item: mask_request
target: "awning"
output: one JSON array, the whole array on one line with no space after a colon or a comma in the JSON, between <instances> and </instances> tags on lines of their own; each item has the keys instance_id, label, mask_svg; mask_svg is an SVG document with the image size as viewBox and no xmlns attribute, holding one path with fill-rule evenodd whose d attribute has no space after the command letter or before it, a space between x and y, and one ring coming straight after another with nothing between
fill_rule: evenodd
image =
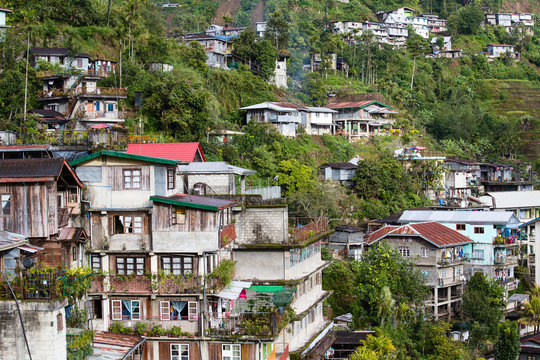
<instances>
[{"instance_id":1,"label":"awning","mask_svg":"<svg viewBox=\"0 0 540 360\"><path fill-rule=\"evenodd\" d=\"M284 287L282 286L262 285L254 285L249 288L250 292L251 291L269 293L274 293L282 291Z\"/></svg>"},{"instance_id":2,"label":"awning","mask_svg":"<svg viewBox=\"0 0 540 360\"><path fill-rule=\"evenodd\" d=\"M231 281L231 283L215 296L226 299L231 300L237 300L240 295L241 291L245 288L249 288L252 284L252 282L238 281Z\"/></svg>"},{"instance_id":3,"label":"awning","mask_svg":"<svg viewBox=\"0 0 540 360\"><path fill-rule=\"evenodd\" d=\"M20 249L20 250L32 253L36 253L36 252L44 250L44 248L38 247L34 245L26 244L28 245L19 246L18 249Z\"/></svg>"}]
</instances>

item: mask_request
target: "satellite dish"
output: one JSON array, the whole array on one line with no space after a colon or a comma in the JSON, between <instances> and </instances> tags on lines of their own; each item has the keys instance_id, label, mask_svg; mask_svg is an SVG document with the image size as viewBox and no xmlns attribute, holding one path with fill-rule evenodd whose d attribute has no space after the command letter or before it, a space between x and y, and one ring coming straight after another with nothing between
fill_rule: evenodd
<instances>
[{"instance_id":1,"label":"satellite dish","mask_svg":"<svg viewBox=\"0 0 540 360\"><path fill-rule=\"evenodd\" d=\"M29 257L27 258L22 259L22 265L27 269L33 266L34 264L34 259Z\"/></svg>"}]
</instances>

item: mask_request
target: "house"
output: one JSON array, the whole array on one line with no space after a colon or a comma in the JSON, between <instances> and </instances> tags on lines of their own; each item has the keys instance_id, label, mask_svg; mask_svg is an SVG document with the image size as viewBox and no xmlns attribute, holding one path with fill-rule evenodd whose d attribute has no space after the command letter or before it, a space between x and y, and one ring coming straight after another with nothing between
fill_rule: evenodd
<instances>
[{"instance_id":1,"label":"house","mask_svg":"<svg viewBox=\"0 0 540 360\"><path fill-rule=\"evenodd\" d=\"M0 159L4 160L9 159L19 159L42 158L53 158L54 156L51 150L51 145L4 145L0 147Z\"/></svg>"},{"instance_id":2,"label":"house","mask_svg":"<svg viewBox=\"0 0 540 360\"><path fill-rule=\"evenodd\" d=\"M540 216L540 190L535 190L533 191L513 191L493 192L489 192L484 196L479 199L495 211L512 211L522 223L529 221Z\"/></svg>"},{"instance_id":3,"label":"house","mask_svg":"<svg viewBox=\"0 0 540 360\"><path fill-rule=\"evenodd\" d=\"M338 181L344 184L348 185L352 185L352 180L358 167L358 161L365 160L357 155L352 159L348 162L326 163L318 167L321 171L321 180L329 180Z\"/></svg>"},{"instance_id":4,"label":"house","mask_svg":"<svg viewBox=\"0 0 540 360\"><path fill-rule=\"evenodd\" d=\"M117 125L123 123L124 119L123 112L119 110L119 100L127 98L127 89L119 88L98 87L97 82L101 76L94 75L94 71L77 73L54 73L46 72L38 73L37 77L43 82L43 90L38 92L38 101L43 104L44 110L52 110L63 114L66 118L75 120L74 130L88 130L92 125L100 124ZM88 63L83 67L88 71Z\"/></svg>"},{"instance_id":5,"label":"house","mask_svg":"<svg viewBox=\"0 0 540 360\"><path fill-rule=\"evenodd\" d=\"M246 110L246 122L253 121L259 123L268 122L273 123L282 135L292 137L297 135L297 128L301 121L301 115L300 111L303 107L296 104L285 102L265 102L263 103L257 104L241 108L238 110Z\"/></svg>"},{"instance_id":6,"label":"house","mask_svg":"<svg viewBox=\"0 0 540 360\"><path fill-rule=\"evenodd\" d=\"M446 170L445 177L446 201L455 201L459 203L459 206L466 207L468 206L468 201L470 196L477 195L478 188L481 184L480 182L481 176L480 163L470 160L449 158L444 161L444 166Z\"/></svg>"},{"instance_id":7,"label":"house","mask_svg":"<svg viewBox=\"0 0 540 360\"><path fill-rule=\"evenodd\" d=\"M358 140L359 138L381 134L382 127L391 127L394 121L391 116L398 113L392 107L374 100L368 100L366 101L342 102L328 104L329 108L338 112L334 116L334 122L337 128L336 134L345 136L350 140Z\"/></svg>"},{"instance_id":8,"label":"house","mask_svg":"<svg viewBox=\"0 0 540 360\"><path fill-rule=\"evenodd\" d=\"M221 195L226 194L230 195L239 194L246 194L245 175L255 175L255 171L238 167L222 162L192 162L186 165L177 165L178 174L177 183L183 185L183 189L179 188L186 194L203 195ZM237 179L241 187L237 189Z\"/></svg>"},{"instance_id":9,"label":"house","mask_svg":"<svg viewBox=\"0 0 540 360\"><path fill-rule=\"evenodd\" d=\"M88 70L88 74L91 75L101 77L106 77L115 74L119 72L119 67L117 62L106 59L96 58L90 60Z\"/></svg>"},{"instance_id":10,"label":"house","mask_svg":"<svg viewBox=\"0 0 540 360\"><path fill-rule=\"evenodd\" d=\"M533 360L540 359L540 334L531 334L533 335L528 335L520 338L521 347L518 360Z\"/></svg>"},{"instance_id":11,"label":"house","mask_svg":"<svg viewBox=\"0 0 540 360\"><path fill-rule=\"evenodd\" d=\"M429 211L405 210L397 222L404 224L422 223L429 221L434 221L466 237L471 240L470 244L463 246L463 254L469 261L464 267L462 274L468 278L477 272L481 272L492 278L499 280L505 287L506 291L515 289L517 284L515 280L514 270L517 265L517 254L520 243L517 234L517 228L520 223L516 216L511 212L477 211Z\"/></svg>"},{"instance_id":12,"label":"house","mask_svg":"<svg viewBox=\"0 0 540 360\"><path fill-rule=\"evenodd\" d=\"M442 37L435 37L431 39L430 45L434 54L438 54L443 51L448 51L452 50L452 38L449 36L444 36ZM442 50L440 47L438 43L438 39L439 39L442 38L443 40L443 45Z\"/></svg>"},{"instance_id":13,"label":"house","mask_svg":"<svg viewBox=\"0 0 540 360\"><path fill-rule=\"evenodd\" d=\"M313 135L334 134L333 116L338 111L323 107L306 107L301 110L301 123L305 128L307 134Z\"/></svg>"},{"instance_id":14,"label":"house","mask_svg":"<svg viewBox=\"0 0 540 360\"><path fill-rule=\"evenodd\" d=\"M531 280L536 283L536 279L540 279L540 273L538 273L537 275L537 268L539 272L540 272L540 264L538 267L536 264L536 253L540 253L540 248L537 248L536 235L537 229L540 229L540 217L536 217L536 218L524 223L519 226L520 232L520 241L523 245L524 241L526 244L526 248L524 252L526 254L527 262L529 268Z\"/></svg>"},{"instance_id":15,"label":"house","mask_svg":"<svg viewBox=\"0 0 540 360\"><path fill-rule=\"evenodd\" d=\"M430 33L436 33L445 32L447 29L448 24L448 20L442 19L440 19L438 15L432 14L423 14L418 16L423 17L427 19L427 25L429 29Z\"/></svg>"},{"instance_id":16,"label":"house","mask_svg":"<svg viewBox=\"0 0 540 360\"><path fill-rule=\"evenodd\" d=\"M287 59L284 57L279 57L279 59L276 59L276 64L273 76L271 77L270 82L271 83L280 88L287 89L288 85L287 84L287 78L286 67Z\"/></svg>"},{"instance_id":17,"label":"house","mask_svg":"<svg viewBox=\"0 0 540 360\"><path fill-rule=\"evenodd\" d=\"M138 144L129 144L127 150L127 154L139 155L179 161L184 162L205 162L206 160L200 143L196 142L190 143L160 143Z\"/></svg>"},{"instance_id":18,"label":"house","mask_svg":"<svg viewBox=\"0 0 540 360\"><path fill-rule=\"evenodd\" d=\"M30 159L12 159L0 161L0 197L2 216L0 223L0 231L7 231L23 235L34 245L44 248L47 255L43 261L47 265L81 266L84 261L83 256L83 249L88 237L81 224L81 191L83 184L68 163L62 158L34 158Z\"/></svg>"},{"instance_id":19,"label":"house","mask_svg":"<svg viewBox=\"0 0 540 360\"><path fill-rule=\"evenodd\" d=\"M186 35L183 40L186 42L195 41L201 44L205 49L207 57L206 64L210 67L225 69L228 69L228 59L231 55L232 49L232 40L236 37L229 35L212 35L201 33L203 34L198 34Z\"/></svg>"},{"instance_id":20,"label":"house","mask_svg":"<svg viewBox=\"0 0 540 360\"><path fill-rule=\"evenodd\" d=\"M463 56L462 51L463 50L456 49L454 50L444 50L439 53L440 57L451 58L459 58Z\"/></svg>"},{"instance_id":21,"label":"house","mask_svg":"<svg viewBox=\"0 0 540 360\"><path fill-rule=\"evenodd\" d=\"M85 71L89 69L90 55L85 53L79 53L74 55L70 54L68 48L34 48L30 48L30 52L33 56L34 67L35 65L36 69L39 65L39 61L45 61L58 66L65 70L78 70Z\"/></svg>"},{"instance_id":22,"label":"house","mask_svg":"<svg viewBox=\"0 0 540 360\"><path fill-rule=\"evenodd\" d=\"M490 58L499 58L504 55L506 55L506 54L512 58L517 58L519 54L515 52L514 47L513 45L503 44L488 44L487 48L487 52L486 55Z\"/></svg>"},{"instance_id":23,"label":"house","mask_svg":"<svg viewBox=\"0 0 540 360\"><path fill-rule=\"evenodd\" d=\"M355 260L360 260L362 255L364 244L364 237L365 233L363 229L358 227L347 225L343 225L339 226L335 226L335 232L329 235L328 244L328 248L335 251L345 251L346 256Z\"/></svg>"},{"instance_id":24,"label":"house","mask_svg":"<svg viewBox=\"0 0 540 360\"><path fill-rule=\"evenodd\" d=\"M68 120L65 115L59 112L54 110L40 109L29 110L29 113L37 115L39 124L37 127L48 132L63 131Z\"/></svg>"},{"instance_id":25,"label":"house","mask_svg":"<svg viewBox=\"0 0 540 360\"><path fill-rule=\"evenodd\" d=\"M466 258L463 251L463 247L471 243L471 239L454 230L436 222L423 222L398 226L386 226L369 235L366 245L371 246L382 240L387 242L398 251L401 256L412 259L415 264L415 268L422 272L426 280L426 285L431 288L431 295L425 304L428 313L436 320L446 318L451 319L460 309L462 302L462 295L464 290L465 278L463 274Z\"/></svg>"},{"instance_id":26,"label":"house","mask_svg":"<svg viewBox=\"0 0 540 360\"><path fill-rule=\"evenodd\" d=\"M257 36L261 38L264 37L264 33L266 32L267 27L267 23L265 22L256 22L255 24L255 28Z\"/></svg>"},{"instance_id":27,"label":"house","mask_svg":"<svg viewBox=\"0 0 540 360\"><path fill-rule=\"evenodd\" d=\"M174 66L170 64L165 63L151 62L153 63L149 63L148 66L149 72L169 72L173 70L174 68Z\"/></svg>"},{"instance_id":28,"label":"house","mask_svg":"<svg viewBox=\"0 0 540 360\"><path fill-rule=\"evenodd\" d=\"M321 259L321 240L331 233L328 227L328 219L295 219L295 226L289 229L288 206L276 204L271 207L264 206L250 206L235 215L238 236L233 246L233 256L236 262L236 279L254 284L248 289L267 296L274 294L272 299L286 301L284 307L291 307L297 316L283 328L279 329L275 341L285 343L291 353L302 350L322 330L328 325L322 314L322 303L331 294L322 289L322 272L330 263Z\"/></svg>"}]
</instances>

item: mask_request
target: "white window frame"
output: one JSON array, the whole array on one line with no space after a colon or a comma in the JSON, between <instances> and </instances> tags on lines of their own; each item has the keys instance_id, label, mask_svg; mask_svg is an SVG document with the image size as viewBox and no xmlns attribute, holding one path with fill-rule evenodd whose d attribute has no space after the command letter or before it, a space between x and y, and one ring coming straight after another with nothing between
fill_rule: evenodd
<instances>
[{"instance_id":1,"label":"white window frame","mask_svg":"<svg viewBox=\"0 0 540 360\"><path fill-rule=\"evenodd\" d=\"M399 253L402 257L410 257L410 247L408 246L401 246L397 248Z\"/></svg>"},{"instance_id":2,"label":"white window frame","mask_svg":"<svg viewBox=\"0 0 540 360\"><path fill-rule=\"evenodd\" d=\"M239 344L222 344L222 360L241 360L241 345ZM234 354L235 351L239 353L236 355Z\"/></svg>"},{"instance_id":3,"label":"white window frame","mask_svg":"<svg viewBox=\"0 0 540 360\"><path fill-rule=\"evenodd\" d=\"M188 320L191 321L197 321L198 319L198 303L195 301L189 301L188 304Z\"/></svg>"},{"instance_id":4,"label":"white window frame","mask_svg":"<svg viewBox=\"0 0 540 360\"><path fill-rule=\"evenodd\" d=\"M132 311L129 319L124 319L123 316L122 312L123 306L122 300L112 300L112 320L116 321L127 320L140 320L141 314L141 305L140 300L130 300L131 302L131 309L135 308L134 307L134 303L137 303L137 307L138 311L135 313Z\"/></svg>"},{"instance_id":5,"label":"white window frame","mask_svg":"<svg viewBox=\"0 0 540 360\"><path fill-rule=\"evenodd\" d=\"M170 344L170 359L173 360L189 360L189 344ZM187 353L186 355L181 354L184 350L188 352ZM174 355L173 352L177 352Z\"/></svg>"},{"instance_id":6,"label":"white window frame","mask_svg":"<svg viewBox=\"0 0 540 360\"><path fill-rule=\"evenodd\" d=\"M101 271L102 269L102 263L101 256L96 254L91 254L90 257L90 266L93 271ZM99 267L98 267L94 265L99 265ZM97 259L97 263L96 261Z\"/></svg>"},{"instance_id":7,"label":"white window frame","mask_svg":"<svg viewBox=\"0 0 540 360\"><path fill-rule=\"evenodd\" d=\"M170 319L170 302L168 301L160 301L160 319L163 321L169 321Z\"/></svg>"},{"instance_id":8,"label":"white window frame","mask_svg":"<svg viewBox=\"0 0 540 360\"><path fill-rule=\"evenodd\" d=\"M429 257L430 252L429 248L423 247L421 249L421 257L425 258Z\"/></svg>"}]
</instances>

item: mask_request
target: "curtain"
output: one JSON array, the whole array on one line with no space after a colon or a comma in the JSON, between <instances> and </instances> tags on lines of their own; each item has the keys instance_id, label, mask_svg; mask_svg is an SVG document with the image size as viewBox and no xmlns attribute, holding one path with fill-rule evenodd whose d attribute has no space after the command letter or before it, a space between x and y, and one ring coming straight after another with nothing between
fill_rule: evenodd
<instances>
[{"instance_id":1,"label":"curtain","mask_svg":"<svg viewBox=\"0 0 540 360\"><path fill-rule=\"evenodd\" d=\"M173 309L173 313L170 319L181 320L180 314L181 314L184 309L187 305L187 302L185 301L171 301L170 303Z\"/></svg>"},{"instance_id":2,"label":"curtain","mask_svg":"<svg viewBox=\"0 0 540 360\"><path fill-rule=\"evenodd\" d=\"M130 319L131 317L132 311L131 304L131 300L122 300L123 307L122 308L122 317Z\"/></svg>"}]
</instances>

